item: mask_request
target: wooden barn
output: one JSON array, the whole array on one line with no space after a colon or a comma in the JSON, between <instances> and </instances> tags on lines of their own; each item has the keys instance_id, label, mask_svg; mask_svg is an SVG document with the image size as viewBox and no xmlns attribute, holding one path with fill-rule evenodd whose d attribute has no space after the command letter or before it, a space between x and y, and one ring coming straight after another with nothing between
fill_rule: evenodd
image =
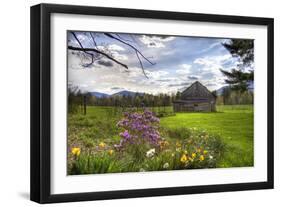
<instances>
[{"instance_id":1,"label":"wooden barn","mask_svg":"<svg viewBox=\"0 0 281 207\"><path fill-rule=\"evenodd\" d=\"M192 111L201 112L201 111L206 112L216 111L216 96L213 94L203 85L200 82L196 81L190 86L181 93L181 97L180 100L176 100L173 102L173 106L174 112L188 112Z\"/></svg>"}]
</instances>

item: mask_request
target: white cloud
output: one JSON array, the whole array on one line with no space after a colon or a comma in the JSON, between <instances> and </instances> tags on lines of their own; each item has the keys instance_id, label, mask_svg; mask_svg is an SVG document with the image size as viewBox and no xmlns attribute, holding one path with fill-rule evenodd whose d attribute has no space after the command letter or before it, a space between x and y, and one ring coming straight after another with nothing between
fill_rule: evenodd
<instances>
[{"instance_id":1,"label":"white cloud","mask_svg":"<svg viewBox=\"0 0 281 207\"><path fill-rule=\"evenodd\" d=\"M217 89L223 85L225 77L222 74L219 69L226 65L225 70L236 64L236 60L228 54L216 56L211 53L207 56L202 56L201 49L192 50L192 54L197 52L201 55L194 55L191 57L179 54L177 48L172 48L167 43L176 37L161 38L161 36L155 36L139 35L139 40L149 48L142 50L147 57L151 58L158 54L165 55L174 55L179 57L169 62L167 57L156 59L157 65L145 69L148 79L144 75L141 67L137 64L135 54L127 52L126 48L112 42L104 46L99 46L99 50L109 50L113 57L129 66L129 70L126 70L122 67L114 63L112 67L107 67L95 63L93 66L86 69L82 67L81 60L77 55L69 53L68 65L69 77L68 81L84 90L101 92L111 94L115 92L117 87L127 90L157 94L161 92L166 93L175 92L188 86L192 83L197 80L208 87L211 90ZM210 50L220 43L214 43L205 50ZM187 64L178 64L184 60ZM193 61L193 57L199 57Z\"/></svg>"},{"instance_id":2,"label":"white cloud","mask_svg":"<svg viewBox=\"0 0 281 207\"><path fill-rule=\"evenodd\" d=\"M226 55L214 56L209 56L201 58L198 58L193 61L194 67L196 67L197 71L199 71L200 76L200 81L205 85L211 90L217 89L225 85L225 81L224 83L225 78L221 72L220 69L228 70L232 69L232 67L236 65L236 60L229 54L224 54ZM232 63L227 66L223 65L226 63L230 61Z\"/></svg>"},{"instance_id":3,"label":"white cloud","mask_svg":"<svg viewBox=\"0 0 281 207\"><path fill-rule=\"evenodd\" d=\"M206 58L199 58L195 59L193 63L197 64L202 65L208 66L213 64L213 61L209 60Z\"/></svg>"},{"instance_id":4,"label":"white cloud","mask_svg":"<svg viewBox=\"0 0 281 207\"><path fill-rule=\"evenodd\" d=\"M167 42L175 39L175 37L166 37L164 38L160 36L151 36L143 35L138 39L148 47L155 48L160 48L165 47L165 46L164 42Z\"/></svg>"},{"instance_id":5,"label":"white cloud","mask_svg":"<svg viewBox=\"0 0 281 207\"><path fill-rule=\"evenodd\" d=\"M225 54L227 55L216 56L200 58L195 59L193 63L201 65L210 66L212 66L216 64L216 65L220 65L224 63L224 61L226 61L233 57L229 54Z\"/></svg>"},{"instance_id":6,"label":"white cloud","mask_svg":"<svg viewBox=\"0 0 281 207\"><path fill-rule=\"evenodd\" d=\"M192 66L188 64L181 64L180 67L181 69L176 70L176 73L180 75L186 75L190 73L190 70Z\"/></svg>"},{"instance_id":7,"label":"white cloud","mask_svg":"<svg viewBox=\"0 0 281 207\"><path fill-rule=\"evenodd\" d=\"M155 80L156 79L162 78L168 75L169 73L169 72L161 70L156 70L158 71L146 71L147 74L149 78L151 78Z\"/></svg>"},{"instance_id":8,"label":"white cloud","mask_svg":"<svg viewBox=\"0 0 281 207\"><path fill-rule=\"evenodd\" d=\"M146 70L146 72L149 78L147 79L144 75L141 68L137 67L130 67L127 73L124 68L115 66L111 67L106 67L102 65L98 65L94 64L93 67L85 69L79 64L80 60L76 55L69 54L69 62L76 67L68 67L68 82L75 86L79 87L81 91L85 92L89 91L94 92L101 92L109 94L116 92L115 87L121 87L127 90L138 92L143 92L155 94L160 92L169 92L170 88L166 85L156 81L157 79L166 78L170 73L164 69L160 69Z\"/></svg>"},{"instance_id":9,"label":"white cloud","mask_svg":"<svg viewBox=\"0 0 281 207\"><path fill-rule=\"evenodd\" d=\"M112 44L108 46L108 48L111 52L111 50L116 51L124 51L125 49L124 48L120 46L115 44Z\"/></svg>"},{"instance_id":10,"label":"white cloud","mask_svg":"<svg viewBox=\"0 0 281 207\"><path fill-rule=\"evenodd\" d=\"M200 58L195 59L193 63L196 64L198 64L200 66L199 69L203 74L206 73L212 73L215 75L222 76L222 75L219 69L224 69L228 70L231 68L227 68L222 65L226 62L224 61L230 60L228 59L233 57L232 56L228 54L227 55L217 56L208 57Z\"/></svg>"},{"instance_id":11,"label":"white cloud","mask_svg":"<svg viewBox=\"0 0 281 207\"><path fill-rule=\"evenodd\" d=\"M200 51L200 53L208 52L210 50L216 47L221 45L221 42L216 42L212 44L208 47Z\"/></svg>"},{"instance_id":12,"label":"white cloud","mask_svg":"<svg viewBox=\"0 0 281 207\"><path fill-rule=\"evenodd\" d=\"M105 51L103 50L116 51L124 51L126 50L122 47L116 44L110 44L105 46L103 45L99 45L96 47L100 50Z\"/></svg>"},{"instance_id":13,"label":"white cloud","mask_svg":"<svg viewBox=\"0 0 281 207\"><path fill-rule=\"evenodd\" d=\"M117 59L121 61L128 60L128 57L126 55L118 53L117 51L111 51L112 56Z\"/></svg>"},{"instance_id":14,"label":"white cloud","mask_svg":"<svg viewBox=\"0 0 281 207\"><path fill-rule=\"evenodd\" d=\"M111 51L110 52L114 58L115 58L121 61L124 60L128 60L128 58L125 54L121 54L120 51L124 51L126 50L122 47L116 44L111 44L106 46L100 45L96 47L101 51L103 51L107 53L107 51Z\"/></svg>"}]
</instances>

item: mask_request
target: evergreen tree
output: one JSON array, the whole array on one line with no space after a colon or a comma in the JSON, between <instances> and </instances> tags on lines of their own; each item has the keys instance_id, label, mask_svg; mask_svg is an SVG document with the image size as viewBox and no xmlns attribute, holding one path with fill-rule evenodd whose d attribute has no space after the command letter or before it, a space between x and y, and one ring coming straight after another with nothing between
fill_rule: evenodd
<instances>
[{"instance_id":1,"label":"evergreen tree","mask_svg":"<svg viewBox=\"0 0 281 207\"><path fill-rule=\"evenodd\" d=\"M232 89L243 92L247 90L248 88L249 83L254 80L254 71L247 72L243 72L243 71L237 69L233 69L229 72L221 69L221 72L228 78L224 81L228 84L230 84Z\"/></svg>"},{"instance_id":2,"label":"evergreen tree","mask_svg":"<svg viewBox=\"0 0 281 207\"><path fill-rule=\"evenodd\" d=\"M239 58L243 65L244 66L249 66L254 60L254 41L252 40L251 40L232 39L228 42L223 43L223 45L230 53L233 57L235 57Z\"/></svg>"},{"instance_id":3,"label":"evergreen tree","mask_svg":"<svg viewBox=\"0 0 281 207\"><path fill-rule=\"evenodd\" d=\"M237 64L237 69L232 69L230 72L222 69L219 70L228 78L224 81L229 84L230 84L231 88L238 91L243 92L247 90L249 85L254 79L254 71L252 70L248 71L250 72L245 72L245 68L251 68L254 60L254 41L252 40L251 40L232 39L228 42L223 43L223 45L230 53L233 57L237 57L241 63Z\"/></svg>"}]
</instances>

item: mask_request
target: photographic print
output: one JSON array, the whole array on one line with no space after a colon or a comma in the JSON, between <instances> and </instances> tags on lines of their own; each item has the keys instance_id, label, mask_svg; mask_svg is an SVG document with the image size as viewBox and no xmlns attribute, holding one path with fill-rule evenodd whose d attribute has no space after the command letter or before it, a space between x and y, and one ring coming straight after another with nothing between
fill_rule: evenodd
<instances>
[{"instance_id":1,"label":"photographic print","mask_svg":"<svg viewBox=\"0 0 281 207\"><path fill-rule=\"evenodd\" d=\"M145 10L49 4L41 4L31 7L31 49L31 84L30 175L30 200L40 203L46 203L113 199L249 190L274 188L274 101L274 58L274 18Z\"/></svg>"},{"instance_id":2,"label":"photographic print","mask_svg":"<svg viewBox=\"0 0 281 207\"><path fill-rule=\"evenodd\" d=\"M67 31L68 98L67 165L68 175L176 170L215 168L246 167L254 165L253 131L254 63L254 39L241 39L175 36L147 34L135 34L83 31Z\"/></svg>"}]
</instances>

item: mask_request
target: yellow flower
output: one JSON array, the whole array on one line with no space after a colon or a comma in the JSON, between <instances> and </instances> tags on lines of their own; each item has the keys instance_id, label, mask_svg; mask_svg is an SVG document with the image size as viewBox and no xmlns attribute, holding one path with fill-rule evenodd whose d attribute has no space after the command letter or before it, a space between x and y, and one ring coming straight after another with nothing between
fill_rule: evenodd
<instances>
[{"instance_id":1,"label":"yellow flower","mask_svg":"<svg viewBox=\"0 0 281 207\"><path fill-rule=\"evenodd\" d=\"M72 154L76 156L79 156L81 151L79 147L73 147L71 150Z\"/></svg>"},{"instance_id":2,"label":"yellow flower","mask_svg":"<svg viewBox=\"0 0 281 207\"><path fill-rule=\"evenodd\" d=\"M109 155L112 155L114 153L114 149L113 151L112 149L108 151Z\"/></svg>"},{"instance_id":3,"label":"yellow flower","mask_svg":"<svg viewBox=\"0 0 281 207\"><path fill-rule=\"evenodd\" d=\"M100 142L99 145L100 148L103 148L107 145L103 142Z\"/></svg>"},{"instance_id":4,"label":"yellow flower","mask_svg":"<svg viewBox=\"0 0 281 207\"><path fill-rule=\"evenodd\" d=\"M192 158L195 158L196 157L196 153L192 153Z\"/></svg>"},{"instance_id":5,"label":"yellow flower","mask_svg":"<svg viewBox=\"0 0 281 207\"><path fill-rule=\"evenodd\" d=\"M177 148L181 147L181 143L180 142L176 142L176 146Z\"/></svg>"},{"instance_id":6,"label":"yellow flower","mask_svg":"<svg viewBox=\"0 0 281 207\"><path fill-rule=\"evenodd\" d=\"M183 163L187 162L188 158L184 153L181 157L180 161Z\"/></svg>"},{"instance_id":7,"label":"yellow flower","mask_svg":"<svg viewBox=\"0 0 281 207\"><path fill-rule=\"evenodd\" d=\"M203 153L206 154L209 152L206 150L204 150Z\"/></svg>"},{"instance_id":8,"label":"yellow flower","mask_svg":"<svg viewBox=\"0 0 281 207\"><path fill-rule=\"evenodd\" d=\"M204 159L205 159L203 155L200 156L200 161L204 161Z\"/></svg>"}]
</instances>

